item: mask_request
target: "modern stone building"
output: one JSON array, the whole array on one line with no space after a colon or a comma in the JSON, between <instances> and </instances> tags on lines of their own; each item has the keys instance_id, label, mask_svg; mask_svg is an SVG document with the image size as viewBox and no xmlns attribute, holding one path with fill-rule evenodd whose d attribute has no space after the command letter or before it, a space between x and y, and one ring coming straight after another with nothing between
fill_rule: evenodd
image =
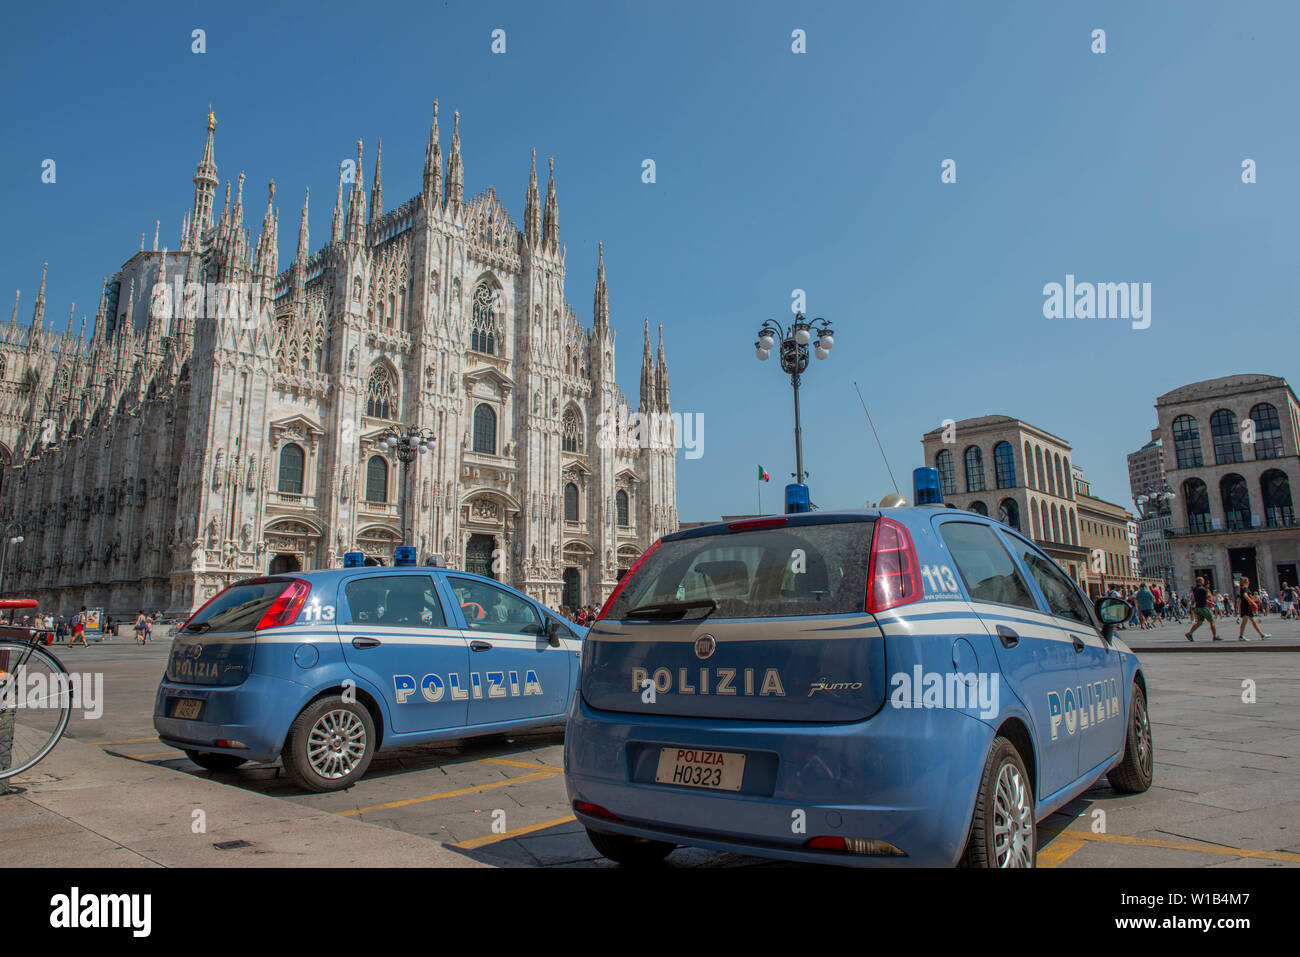
<instances>
[{"instance_id":1,"label":"modern stone building","mask_svg":"<svg viewBox=\"0 0 1300 957\"><path fill-rule=\"evenodd\" d=\"M1170 542L1179 591L1186 590L1196 576L1204 576L1213 587L1226 592L1241 575L1275 593L1284 579L1295 586L1300 565L1300 534L1292 499L1291 480L1300 475L1300 402L1284 378L1259 374L1240 374L1194 383L1161 395L1155 403L1169 484L1174 493Z\"/></svg>"},{"instance_id":2,"label":"modern stone building","mask_svg":"<svg viewBox=\"0 0 1300 957\"><path fill-rule=\"evenodd\" d=\"M1153 429L1151 440L1139 450L1128 454L1127 458L1131 495L1135 502L1141 495L1148 495L1163 490L1168 485L1164 467L1163 444L1157 429Z\"/></svg>"},{"instance_id":3,"label":"modern stone building","mask_svg":"<svg viewBox=\"0 0 1300 957\"><path fill-rule=\"evenodd\" d=\"M961 420L926 433L923 438L924 461L938 469L945 502L995 518L1029 536L1077 581L1085 583L1087 551L1081 543L1076 496L1072 480L1071 447L1065 440L1023 421L1004 415L992 415Z\"/></svg>"},{"instance_id":4,"label":"modern stone building","mask_svg":"<svg viewBox=\"0 0 1300 957\"><path fill-rule=\"evenodd\" d=\"M661 330L656 354L645 322L639 405L633 410L615 381L614 342L602 249L596 264L592 324L585 327L566 298L566 248L560 243L554 167L543 201L533 160L520 230L491 186L467 199L457 113L445 173L435 104L420 190L396 209L385 209L379 149L368 198L363 186L362 147L341 172L327 244L312 251L305 196L293 261L280 270L275 183L270 184L260 233L252 243L245 218L243 173L216 210L215 118L210 114L187 222L175 251L142 248L105 282L92 336L46 329L44 273L30 326L19 326L16 312L0 337L0 513L5 537L25 538L9 550L4 592L34 597L52 611L99 605L118 616L143 608L183 615L230 581L252 574L337 566L351 549L388 561L403 540L460 567L496 575L550 604L600 602L645 546L676 527L674 448L649 429L628 428L631 413L670 416L668 373ZM434 442L406 466L380 440L411 427Z\"/></svg>"}]
</instances>

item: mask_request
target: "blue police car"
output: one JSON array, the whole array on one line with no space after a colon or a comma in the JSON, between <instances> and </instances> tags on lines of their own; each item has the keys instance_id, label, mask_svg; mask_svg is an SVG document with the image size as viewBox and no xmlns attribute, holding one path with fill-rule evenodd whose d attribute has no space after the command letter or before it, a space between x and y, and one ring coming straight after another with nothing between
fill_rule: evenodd
<instances>
[{"instance_id":1,"label":"blue police car","mask_svg":"<svg viewBox=\"0 0 1300 957\"><path fill-rule=\"evenodd\" d=\"M565 781L575 814L602 855L624 864L655 862L681 844L798 861L892 866L1034 866L1038 844L1037 823L1106 775L1117 791L1144 791L1153 779L1153 753L1144 674L1137 658L1112 630L1131 610L1118 598L1089 603L1073 581L1033 542L1016 531L973 512L925 505L851 512L806 512L697 528L666 536L644 554L608 601L584 640L580 692L574 700L565 741Z\"/></svg>"},{"instance_id":2,"label":"blue police car","mask_svg":"<svg viewBox=\"0 0 1300 957\"><path fill-rule=\"evenodd\" d=\"M200 766L219 771L280 757L289 776L309 791L329 791L347 787L362 777L377 750L429 742L563 725L577 682L582 632L536 601L489 578L444 568L415 566L413 549L400 548L395 566L365 567L358 552L347 555L344 568L251 578L233 584L208 600L178 631L155 702L154 724L163 743L182 749Z\"/></svg>"}]
</instances>

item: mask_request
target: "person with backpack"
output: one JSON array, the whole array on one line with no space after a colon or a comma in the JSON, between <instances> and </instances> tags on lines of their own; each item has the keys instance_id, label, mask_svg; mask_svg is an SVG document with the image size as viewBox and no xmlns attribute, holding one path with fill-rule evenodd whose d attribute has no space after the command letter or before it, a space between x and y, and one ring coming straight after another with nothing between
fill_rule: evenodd
<instances>
[{"instance_id":1,"label":"person with backpack","mask_svg":"<svg viewBox=\"0 0 1300 957\"><path fill-rule=\"evenodd\" d=\"M85 633L86 622L88 618L86 606L81 606L81 611L74 617L73 624L72 637L69 643L69 648L75 645L79 638L83 646L88 648L88 644L86 640Z\"/></svg>"},{"instance_id":2,"label":"person with backpack","mask_svg":"<svg viewBox=\"0 0 1300 957\"><path fill-rule=\"evenodd\" d=\"M1244 577L1239 580L1239 588L1237 601L1240 624L1238 641L1247 641L1244 632L1248 621L1255 628L1261 639L1266 639L1271 636L1263 632L1255 618L1259 610L1259 600L1250 588L1250 580Z\"/></svg>"}]
</instances>

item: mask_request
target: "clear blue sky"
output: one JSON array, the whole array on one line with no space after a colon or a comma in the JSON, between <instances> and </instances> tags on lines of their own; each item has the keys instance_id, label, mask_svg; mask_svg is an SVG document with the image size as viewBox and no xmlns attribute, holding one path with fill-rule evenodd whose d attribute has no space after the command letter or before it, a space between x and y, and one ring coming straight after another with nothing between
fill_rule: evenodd
<instances>
[{"instance_id":1,"label":"clear blue sky","mask_svg":"<svg viewBox=\"0 0 1300 957\"><path fill-rule=\"evenodd\" d=\"M445 151L454 110L461 110L467 196L493 184L521 224L530 148L555 158L570 302L589 322L597 240L605 243L622 387L637 396L642 316L664 324L675 409L705 414L705 456L678 462L680 518L695 521L754 509L757 465L772 472L763 506L774 508L793 465L791 391L773 361L759 366L750 345L763 318L788 319L791 289L806 289L809 312L835 320L838 346L805 380L805 456L816 503L851 508L891 490L851 382L859 381L901 483L920 462L920 436L946 419L1005 412L1067 438L1098 495L1129 505L1125 454L1147 441L1157 395L1189 381L1248 371L1294 376L1300 165L1295 103L1300 6L1286 3L536 3L223 3L23 4L8 10L0 47L1 308L22 288L21 320L29 320L43 260L50 260L47 318L61 328L72 300L92 318L102 276L113 273L161 218L162 244L176 248L211 101L219 120L216 157L222 180L247 171L246 218L259 225L268 178L277 181L282 265L293 255L303 188L311 188L313 249L327 239L338 165L363 138L368 188L378 138L383 137L386 207L418 192L432 101L440 99ZM1118 320L1045 320L1042 287L1069 274L1095 282L1151 282L1152 326L1144 331ZM192 29L206 29L207 54L190 53ZM57 183L41 184L41 161L57 160ZM1258 183L1241 183L1242 159L1257 161ZM1090 53L1092 29L1106 30L1107 53ZM506 30L507 53L491 54L492 29ZM658 183L641 183L641 161L655 159ZM940 163L956 160L957 183L940 183ZM806 30L807 54L791 53L793 29Z\"/></svg>"}]
</instances>

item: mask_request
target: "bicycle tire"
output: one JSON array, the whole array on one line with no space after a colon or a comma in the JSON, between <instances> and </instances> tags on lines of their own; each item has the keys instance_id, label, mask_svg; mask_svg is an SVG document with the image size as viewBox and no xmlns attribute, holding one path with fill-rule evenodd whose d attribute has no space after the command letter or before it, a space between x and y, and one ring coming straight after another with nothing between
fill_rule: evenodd
<instances>
[{"instance_id":1,"label":"bicycle tire","mask_svg":"<svg viewBox=\"0 0 1300 957\"><path fill-rule=\"evenodd\" d=\"M19 764L0 769L0 782L13 777L30 769L46 757L60 741L67 727L71 714L71 675L61 661L49 651L33 642L9 639L0 641L0 662L6 663L0 671L11 673L34 658L42 661L51 672L61 676L68 693L61 694L62 704L54 728L45 744L36 751L35 755ZM16 711L18 707L7 707L8 688L0 692L0 716Z\"/></svg>"}]
</instances>

